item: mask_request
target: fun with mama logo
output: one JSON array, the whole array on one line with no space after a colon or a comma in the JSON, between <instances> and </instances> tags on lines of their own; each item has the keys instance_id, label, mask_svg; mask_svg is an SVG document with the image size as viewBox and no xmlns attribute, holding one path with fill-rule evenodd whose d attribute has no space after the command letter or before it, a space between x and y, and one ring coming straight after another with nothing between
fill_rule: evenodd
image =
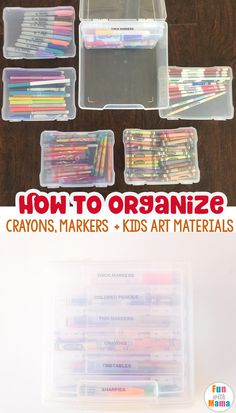
<instances>
[{"instance_id":1,"label":"fun with mama logo","mask_svg":"<svg viewBox=\"0 0 236 413\"><path fill-rule=\"evenodd\" d=\"M234 399L234 397L232 389L227 385L223 383L216 383L214 384L213 384L206 390L205 395L205 401L208 408L214 412L224 412L228 410L232 407Z\"/></svg>"}]
</instances>

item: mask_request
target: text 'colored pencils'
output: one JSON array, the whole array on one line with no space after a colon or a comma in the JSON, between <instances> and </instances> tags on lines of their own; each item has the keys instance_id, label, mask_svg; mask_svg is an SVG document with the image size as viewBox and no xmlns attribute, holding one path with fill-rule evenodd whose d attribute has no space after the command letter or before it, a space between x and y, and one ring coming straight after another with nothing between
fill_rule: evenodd
<instances>
[{"instance_id":1,"label":"text 'colored pencils'","mask_svg":"<svg viewBox=\"0 0 236 413\"><path fill-rule=\"evenodd\" d=\"M113 169L113 134L108 131L99 131L97 132L71 133L49 132L43 133L42 148L42 160L41 183L44 186L68 186L77 187L84 186L104 186L113 185L114 174Z\"/></svg>"},{"instance_id":2,"label":"text 'colored pencils'","mask_svg":"<svg viewBox=\"0 0 236 413\"><path fill-rule=\"evenodd\" d=\"M34 9L36 8L23 9L23 14L21 9L9 8L5 18L5 24L10 25L14 17L18 35L13 43L7 43L5 50L5 55L9 58L48 59L60 57L73 57L75 53L74 32L75 11L73 7L57 7L55 8L44 8Z\"/></svg>"},{"instance_id":3,"label":"text 'colored pencils'","mask_svg":"<svg viewBox=\"0 0 236 413\"><path fill-rule=\"evenodd\" d=\"M169 67L169 93L170 105L168 109L164 111L166 117L180 117L186 113L187 114L193 113L193 118L195 108L202 106L203 113L207 103L213 104L228 93L230 85L230 70L228 67L198 68L187 68Z\"/></svg>"},{"instance_id":4,"label":"text 'colored pencils'","mask_svg":"<svg viewBox=\"0 0 236 413\"><path fill-rule=\"evenodd\" d=\"M197 137L196 130L192 128L181 128L174 130L126 130L124 133L125 157L126 166L125 177L127 183L135 185L149 184L182 183L191 183L199 181L198 159L197 152Z\"/></svg>"}]
</instances>

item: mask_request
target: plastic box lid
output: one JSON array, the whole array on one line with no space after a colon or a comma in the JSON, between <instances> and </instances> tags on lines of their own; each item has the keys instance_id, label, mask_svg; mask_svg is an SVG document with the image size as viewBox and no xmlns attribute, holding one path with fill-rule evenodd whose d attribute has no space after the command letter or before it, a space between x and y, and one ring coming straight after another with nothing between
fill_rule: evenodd
<instances>
[{"instance_id":1,"label":"plastic box lid","mask_svg":"<svg viewBox=\"0 0 236 413\"><path fill-rule=\"evenodd\" d=\"M166 8L165 4L165 0L80 0L80 20L104 19L117 20L134 20L143 19L166 20L167 16Z\"/></svg>"}]
</instances>

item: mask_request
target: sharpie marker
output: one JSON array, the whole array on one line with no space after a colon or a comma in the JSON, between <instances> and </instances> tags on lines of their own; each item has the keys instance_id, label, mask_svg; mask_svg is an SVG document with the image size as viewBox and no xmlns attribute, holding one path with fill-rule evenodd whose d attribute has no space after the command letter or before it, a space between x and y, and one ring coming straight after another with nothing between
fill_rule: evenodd
<instances>
[{"instance_id":1,"label":"sharpie marker","mask_svg":"<svg viewBox=\"0 0 236 413\"><path fill-rule=\"evenodd\" d=\"M42 38L36 39L38 38L31 38L30 40L29 36L27 39L25 36L20 36L18 40L18 42L35 45L39 47L40 45L43 47L47 46L49 44L59 45L61 46L68 47L70 43L69 41L54 39L53 37L48 39Z\"/></svg>"},{"instance_id":2,"label":"sharpie marker","mask_svg":"<svg viewBox=\"0 0 236 413\"><path fill-rule=\"evenodd\" d=\"M26 34L26 32L30 34L30 33L34 35L34 34L45 35L45 36L52 35L56 34L56 35L60 34L61 35L67 35L68 37L68 31L61 28L60 29L56 29L56 28L51 29L41 28L43 29L31 27L26 27L24 31Z\"/></svg>"},{"instance_id":3,"label":"sharpie marker","mask_svg":"<svg viewBox=\"0 0 236 413\"><path fill-rule=\"evenodd\" d=\"M31 46L39 48L56 47L60 48L63 50L67 47L69 43L68 42L60 41L53 42L53 40L48 42L47 43L42 41L43 40L36 41L25 39L23 39L19 38L16 44L17 47L19 44L26 45L31 47Z\"/></svg>"},{"instance_id":4,"label":"sharpie marker","mask_svg":"<svg viewBox=\"0 0 236 413\"><path fill-rule=\"evenodd\" d=\"M50 57L55 56L55 54L47 50L29 50L24 48L18 47L8 47L7 50L10 54L17 55L17 54L21 55L22 54L30 56L35 56Z\"/></svg>"},{"instance_id":5,"label":"sharpie marker","mask_svg":"<svg viewBox=\"0 0 236 413\"><path fill-rule=\"evenodd\" d=\"M45 51L55 55L55 54L60 55L64 55L64 52L60 49L62 48L55 47L52 45L51 45L48 47L40 47L30 46L26 44L17 42L15 46L18 47L29 50L41 51Z\"/></svg>"},{"instance_id":6,"label":"sharpie marker","mask_svg":"<svg viewBox=\"0 0 236 413\"><path fill-rule=\"evenodd\" d=\"M74 15L74 10L73 8L63 7L58 7L51 11L52 10L29 11L25 11L25 16L36 17L41 17L42 15L49 16L66 16L70 17Z\"/></svg>"},{"instance_id":7,"label":"sharpie marker","mask_svg":"<svg viewBox=\"0 0 236 413\"><path fill-rule=\"evenodd\" d=\"M42 35L32 36L32 34L27 32L28 31L23 31L20 37L20 38L28 40L37 41L41 42L40 41L41 39L47 42L49 42L52 40L61 40L66 42L70 42L71 41L71 37L70 36L54 35L50 37L46 37L45 39L45 35Z\"/></svg>"}]
</instances>

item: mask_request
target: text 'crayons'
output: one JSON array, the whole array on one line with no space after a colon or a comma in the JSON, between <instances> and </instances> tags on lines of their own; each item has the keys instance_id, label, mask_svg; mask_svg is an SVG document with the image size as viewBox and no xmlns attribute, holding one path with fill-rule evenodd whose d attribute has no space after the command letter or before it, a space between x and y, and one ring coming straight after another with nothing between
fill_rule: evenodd
<instances>
[{"instance_id":1,"label":"text 'crayons'","mask_svg":"<svg viewBox=\"0 0 236 413\"><path fill-rule=\"evenodd\" d=\"M4 21L6 26L6 30L9 31L13 23L18 28L16 37L9 41L10 35L6 36L4 48L4 54L6 58L13 59L50 59L60 57L73 57L76 50L74 36L74 29L75 11L73 7L58 7L54 8L21 8L7 8L4 14Z\"/></svg>"},{"instance_id":2,"label":"text 'crayons'","mask_svg":"<svg viewBox=\"0 0 236 413\"><path fill-rule=\"evenodd\" d=\"M42 150L42 160L43 168L41 172L41 184L44 186L58 187L59 186L70 186L74 187L87 186L97 186L101 187L106 186L113 185L114 176L113 163L113 133L109 131L98 131L96 132L72 133L48 132L43 135Z\"/></svg>"}]
</instances>

